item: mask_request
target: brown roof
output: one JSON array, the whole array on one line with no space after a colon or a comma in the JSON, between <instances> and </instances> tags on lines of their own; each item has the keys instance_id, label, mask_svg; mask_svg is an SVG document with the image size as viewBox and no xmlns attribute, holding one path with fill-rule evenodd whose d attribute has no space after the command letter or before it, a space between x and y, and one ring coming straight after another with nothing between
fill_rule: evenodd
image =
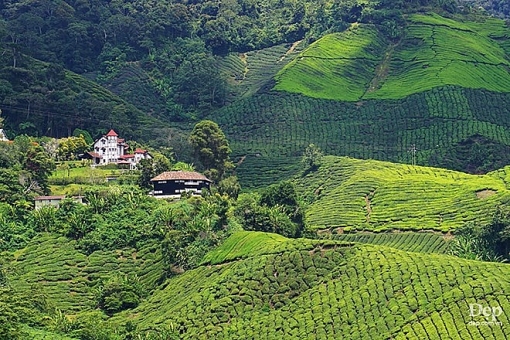
<instances>
[{"instance_id":1,"label":"brown roof","mask_svg":"<svg viewBox=\"0 0 510 340\"><path fill-rule=\"evenodd\" d=\"M65 199L66 196L64 195L61 195L57 196L39 196L34 198L34 200L60 200Z\"/></svg>"},{"instance_id":2,"label":"brown roof","mask_svg":"<svg viewBox=\"0 0 510 340\"><path fill-rule=\"evenodd\" d=\"M102 158L102 157L99 153L93 152L88 152L86 153L95 158Z\"/></svg>"},{"instance_id":3,"label":"brown roof","mask_svg":"<svg viewBox=\"0 0 510 340\"><path fill-rule=\"evenodd\" d=\"M151 181L172 180L204 180L210 182L212 181L207 178L204 175L197 172L179 171L167 171L169 172L164 172L157 176L151 179Z\"/></svg>"}]
</instances>

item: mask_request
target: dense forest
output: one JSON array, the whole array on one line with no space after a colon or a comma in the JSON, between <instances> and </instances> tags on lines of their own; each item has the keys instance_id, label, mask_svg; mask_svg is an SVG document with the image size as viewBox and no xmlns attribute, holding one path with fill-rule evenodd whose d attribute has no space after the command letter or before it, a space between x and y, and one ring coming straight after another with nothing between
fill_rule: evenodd
<instances>
[{"instance_id":1,"label":"dense forest","mask_svg":"<svg viewBox=\"0 0 510 340\"><path fill-rule=\"evenodd\" d=\"M421 6L440 5L440 9L452 12L456 10L453 1L384 1L370 2L353 0L331 1L259 1L241 0L217 1L61 1L43 0L7 1L0 3L0 50L0 101L6 120L6 128L10 135L25 133L58 137L70 135L75 128L89 129L92 135L97 135L115 123L122 132L145 127L166 126L171 122L188 121L199 118L228 103L232 90L217 66L219 58L230 52L244 52L305 39L310 42L328 33L342 31L354 22L374 22L390 37L398 35L402 12L415 10ZM140 132L132 137L144 138L147 132Z\"/></svg>"},{"instance_id":2,"label":"dense forest","mask_svg":"<svg viewBox=\"0 0 510 340\"><path fill-rule=\"evenodd\" d=\"M459 0L460 5L466 5L472 7L476 7L485 9L489 13L499 17L506 18L510 17L510 2L503 0Z\"/></svg>"}]
</instances>

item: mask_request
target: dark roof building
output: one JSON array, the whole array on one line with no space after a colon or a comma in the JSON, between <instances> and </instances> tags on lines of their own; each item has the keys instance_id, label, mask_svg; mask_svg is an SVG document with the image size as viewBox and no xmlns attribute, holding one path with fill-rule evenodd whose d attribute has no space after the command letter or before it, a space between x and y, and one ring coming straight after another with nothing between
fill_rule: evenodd
<instances>
[{"instance_id":1,"label":"dark roof building","mask_svg":"<svg viewBox=\"0 0 510 340\"><path fill-rule=\"evenodd\" d=\"M178 198L184 193L190 193L193 195L201 195L202 191L204 188L208 189L212 181L202 174L197 172L183 171L170 171L162 173L150 180L154 186L153 195L156 197L162 197Z\"/></svg>"}]
</instances>

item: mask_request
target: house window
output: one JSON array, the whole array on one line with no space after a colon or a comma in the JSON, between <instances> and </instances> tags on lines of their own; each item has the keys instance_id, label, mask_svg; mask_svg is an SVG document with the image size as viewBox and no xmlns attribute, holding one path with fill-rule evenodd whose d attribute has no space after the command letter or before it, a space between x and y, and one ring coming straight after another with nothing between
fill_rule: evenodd
<instances>
[{"instance_id":1,"label":"house window","mask_svg":"<svg viewBox=\"0 0 510 340\"><path fill-rule=\"evenodd\" d=\"M163 184L167 183L167 181L159 181L159 184Z\"/></svg>"}]
</instances>

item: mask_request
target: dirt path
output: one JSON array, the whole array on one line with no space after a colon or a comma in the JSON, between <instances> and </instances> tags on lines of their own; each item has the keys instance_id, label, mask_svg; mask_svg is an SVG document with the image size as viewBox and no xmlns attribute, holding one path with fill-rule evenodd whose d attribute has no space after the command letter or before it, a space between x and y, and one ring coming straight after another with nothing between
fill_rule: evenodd
<instances>
[{"instance_id":1,"label":"dirt path","mask_svg":"<svg viewBox=\"0 0 510 340\"><path fill-rule=\"evenodd\" d=\"M303 40L299 40L299 41L294 42L290 48L286 52L279 60L278 62L282 62L288 55L294 52L296 48L302 41Z\"/></svg>"}]
</instances>

